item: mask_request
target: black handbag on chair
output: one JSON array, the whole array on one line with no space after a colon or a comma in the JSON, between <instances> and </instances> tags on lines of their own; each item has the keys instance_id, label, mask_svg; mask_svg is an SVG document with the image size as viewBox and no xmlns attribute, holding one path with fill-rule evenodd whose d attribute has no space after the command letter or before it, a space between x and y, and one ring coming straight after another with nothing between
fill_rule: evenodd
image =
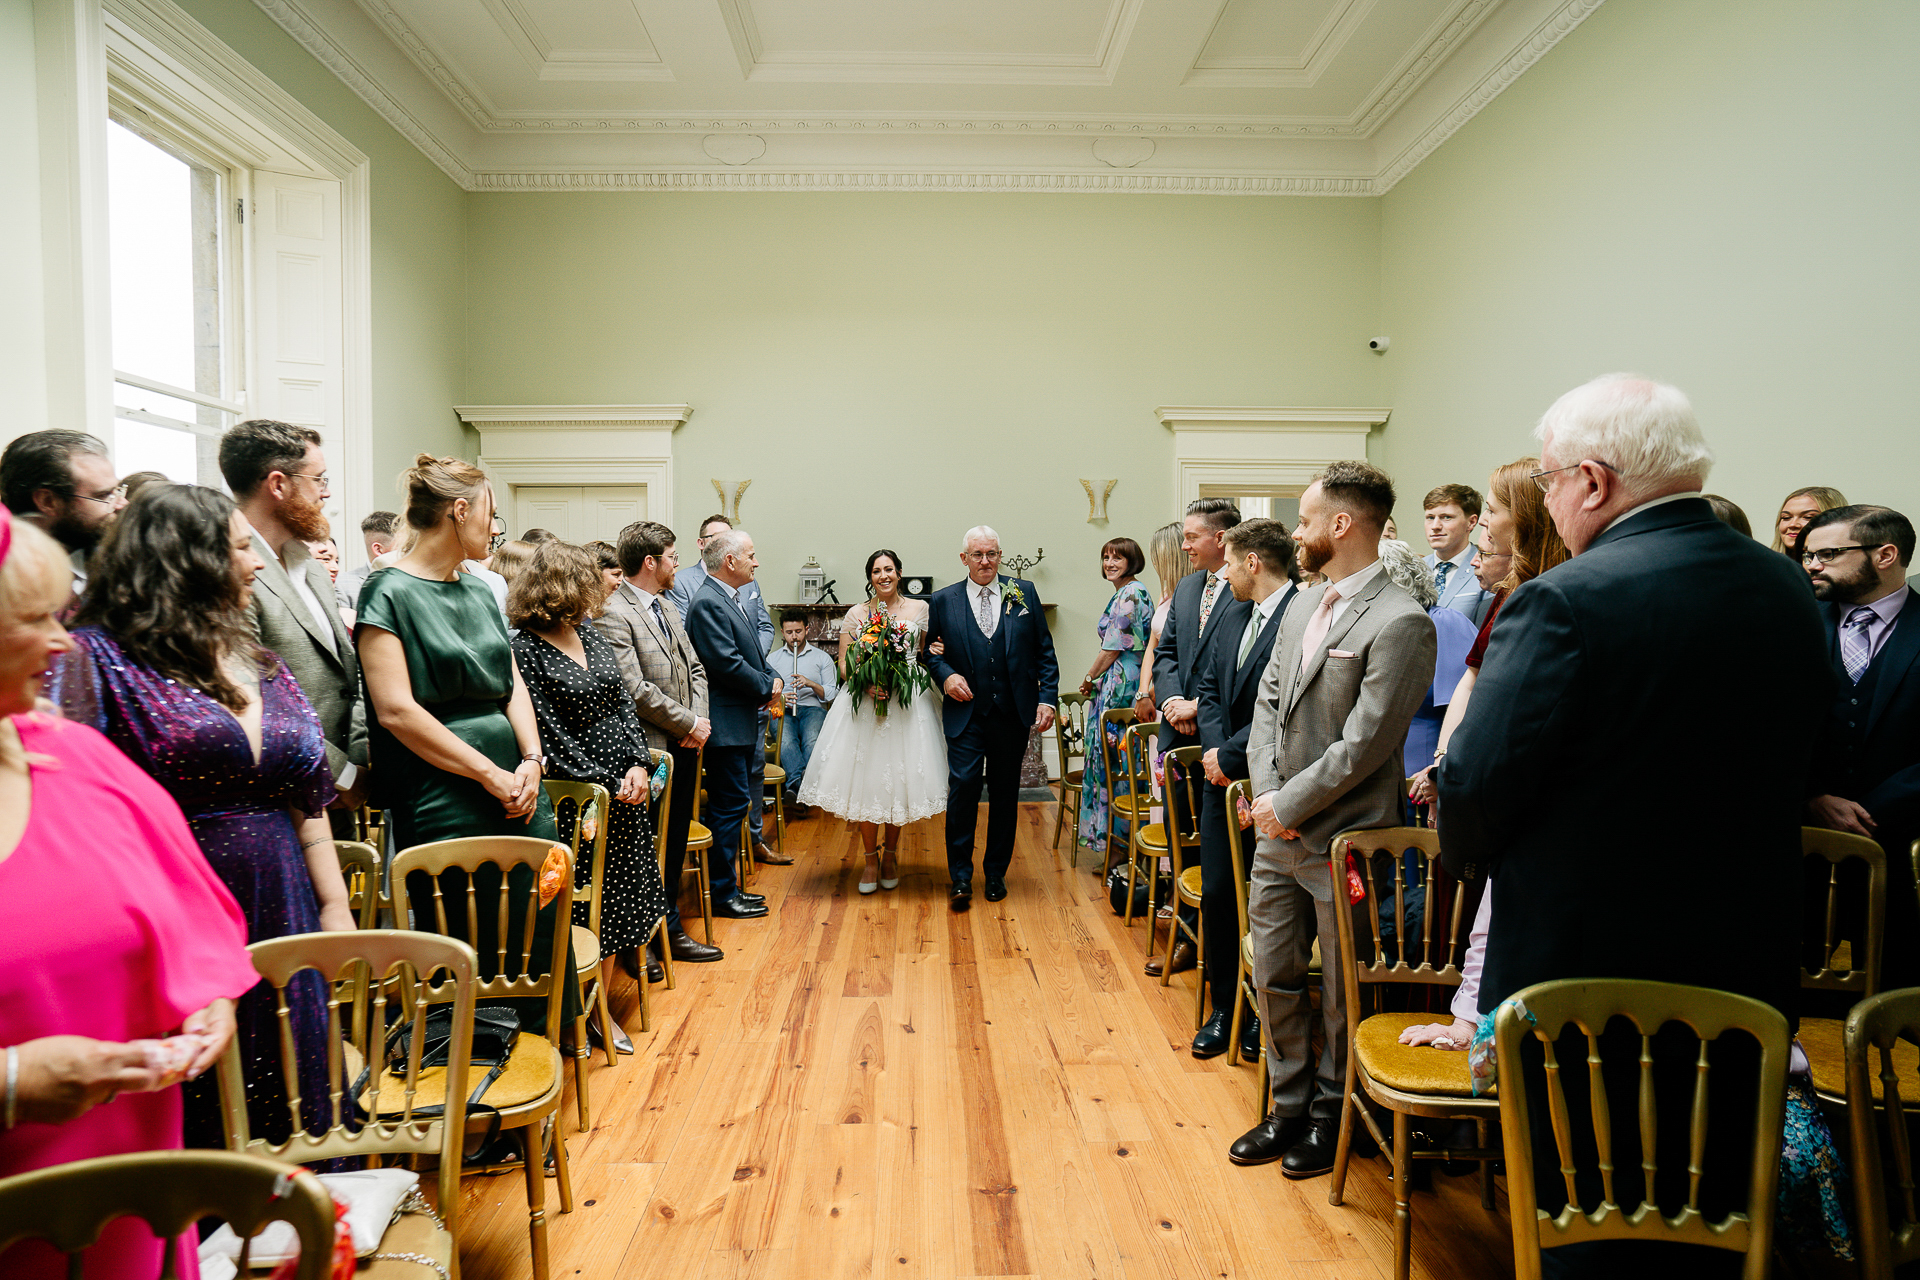
<instances>
[{"instance_id":1,"label":"black handbag on chair","mask_svg":"<svg viewBox=\"0 0 1920 1280\"><path fill-rule=\"evenodd\" d=\"M517 1011L508 1006L482 1005L474 1010L474 1027L470 1049L469 1072L479 1069L477 1082L472 1081L467 1103L469 1117L478 1112L490 1112L490 1124L477 1143L471 1134L466 1143L470 1153L492 1146L499 1133L499 1110L484 1102L485 1094L505 1070L521 1032ZM420 1068L448 1067L451 1054L453 1007L443 1004L430 1008L424 1020ZM405 1076L412 1020L401 1016L388 1030L384 1046L385 1070L396 1078ZM444 1105L416 1106L411 1114L418 1120L443 1117ZM353 1097L360 1099L371 1081L371 1063L355 1082ZM370 1118L388 1122L401 1120L404 1110L390 1110L373 1113Z\"/></svg>"}]
</instances>

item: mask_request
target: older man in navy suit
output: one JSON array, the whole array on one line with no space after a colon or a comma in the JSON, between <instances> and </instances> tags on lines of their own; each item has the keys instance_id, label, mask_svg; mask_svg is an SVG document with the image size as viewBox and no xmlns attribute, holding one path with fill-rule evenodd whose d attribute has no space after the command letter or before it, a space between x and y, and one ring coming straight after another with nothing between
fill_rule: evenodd
<instances>
[{"instance_id":1,"label":"older man in navy suit","mask_svg":"<svg viewBox=\"0 0 1920 1280\"><path fill-rule=\"evenodd\" d=\"M1006 898L1005 876L1011 861L1017 819L1021 764L1031 731L1050 729L1056 713L1058 669L1043 609L1031 583L998 574L1001 553L997 532L980 525L965 534L961 556L969 577L935 593L929 602L928 665L944 694L943 725L948 744L949 792L946 819L951 909L958 912L970 909L978 808L983 779L989 791L988 835L984 866L986 898L995 902ZM930 652L937 642L944 652Z\"/></svg>"},{"instance_id":2,"label":"older man in navy suit","mask_svg":"<svg viewBox=\"0 0 1920 1280\"><path fill-rule=\"evenodd\" d=\"M783 691L781 681L769 666L743 592L758 570L753 541L747 532L728 528L710 535L701 554L708 575L695 592L687 619L687 631L707 676L709 713L712 730L704 749L705 780L710 803L706 820L714 838L710 885L715 916L740 919L767 915L764 899L739 889L733 858L742 825L749 813L753 757L761 751L760 713Z\"/></svg>"}]
</instances>

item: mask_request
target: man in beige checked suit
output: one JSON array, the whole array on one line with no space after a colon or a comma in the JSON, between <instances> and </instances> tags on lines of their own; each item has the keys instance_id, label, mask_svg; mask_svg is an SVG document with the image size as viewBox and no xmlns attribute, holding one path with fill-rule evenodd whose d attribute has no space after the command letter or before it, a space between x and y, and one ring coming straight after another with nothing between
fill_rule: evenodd
<instances>
[{"instance_id":1,"label":"man in beige checked suit","mask_svg":"<svg viewBox=\"0 0 1920 1280\"><path fill-rule=\"evenodd\" d=\"M1390 478L1365 462L1338 462L1324 469L1302 497L1295 536L1301 567L1325 578L1288 609L1259 689L1247 750L1259 837L1249 879L1248 917L1252 942L1253 975L1271 1068L1269 1115L1230 1147L1229 1159L1248 1166L1281 1160L1285 1176L1303 1178L1327 1173L1333 1165L1348 1043L1335 911L1345 908L1344 877L1331 874L1330 839L1343 830L1397 824L1403 783L1400 755L1408 728L1435 674L1436 631L1425 611L1382 572L1377 545L1395 499ZM1317 933L1323 954L1322 1018L1326 1042L1315 1073L1309 1071L1310 1008L1307 985L1311 946Z\"/></svg>"},{"instance_id":2,"label":"man in beige checked suit","mask_svg":"<svg viewBox=\"0 0 1920 1280\"><path fill-rule=\"evenodd\" d=\"M680 615L667 593L672 589L678 561L674 531L657 522L641 521L626 526L618 535L617 554L626 580L610 597L595 626L614 649L626 688L653 746L667 750L673 759L673 784L666 834L667 943L675 960L703 962L724 958L720 948L697 942L685 933L677 905L677 892L698 781L699 750L709 734L707 675L686 633Z\"/></svg>"}]
</instances>

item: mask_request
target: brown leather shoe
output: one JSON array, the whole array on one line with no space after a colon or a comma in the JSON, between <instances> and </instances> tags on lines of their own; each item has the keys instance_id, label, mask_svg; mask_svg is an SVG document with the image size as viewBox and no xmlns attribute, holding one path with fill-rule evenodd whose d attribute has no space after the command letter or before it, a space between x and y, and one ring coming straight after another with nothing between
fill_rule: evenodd
<instances>
[{"instance_id":1,"label":"brown leather shoe","mask_svg":"<svg viewBox=\"0 0 1920 1280\"><path fill-rule=\"evenodd\" d=\"M1188 972L1196 967L1197 953L1193 944L1185 938L1175 940L1172 952L1172 973ZM1162 977L1164 954L1156 954L1148 959L1145 964L1145 972L1149 977Z\"/></svg>"},{"instance_id":2,"label":"brown leather shoe","mask_svg":"<svg viewBox=\"0 0 1920 1280\"><path fill-rule=\"evenodd\" d=\"M754 856L756 863L774 866L788 866L793 865L794 859L790 857L785 857L776 853L764 841L755 843Z\"/></svg>"},{"instance_id":3,"label":"brown leather shoe","mask_svg":"<svg viewBox=\"0 0 1920 1280\"><path fill-rule=\"evenodd\" d=\"M721 948L696 941L683 931L668 935L667 942L674 961L700 963L720 961L725 956Z\"/></svg>"}]
</instances>

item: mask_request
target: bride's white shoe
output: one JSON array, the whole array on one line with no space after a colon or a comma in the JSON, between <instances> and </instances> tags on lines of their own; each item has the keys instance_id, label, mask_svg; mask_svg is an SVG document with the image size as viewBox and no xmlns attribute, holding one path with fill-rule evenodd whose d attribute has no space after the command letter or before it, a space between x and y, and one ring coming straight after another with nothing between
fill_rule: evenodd
<instances>
[{"instance_id":1,"label":"bride's white shoe","mask_svg":"<svg viewBox=\"0 0 1920 1280\"><path fill-rule=\"evenodd\" d=\"M875 879L863 878L857 885L858 892L863 895L869 895L877 891L881 884ZM866 874L878 877L878 861L877 854L867 854L868 865L866 869Z\"/></svg>"},{"instance_id":2,"label":"bride's white shoe","mask_svg":"<svg viewBox=\"0 0 1920 1280\"><path fill-rule=\"evenodd\" d=\"M898 853L897 848L885 848L881 864L879 887L888 890L893 890L899 885L900 881L898 874ZM895 873L891 879L885 875L885 870L890 867Z\"/></svg>"}]
</instances>

